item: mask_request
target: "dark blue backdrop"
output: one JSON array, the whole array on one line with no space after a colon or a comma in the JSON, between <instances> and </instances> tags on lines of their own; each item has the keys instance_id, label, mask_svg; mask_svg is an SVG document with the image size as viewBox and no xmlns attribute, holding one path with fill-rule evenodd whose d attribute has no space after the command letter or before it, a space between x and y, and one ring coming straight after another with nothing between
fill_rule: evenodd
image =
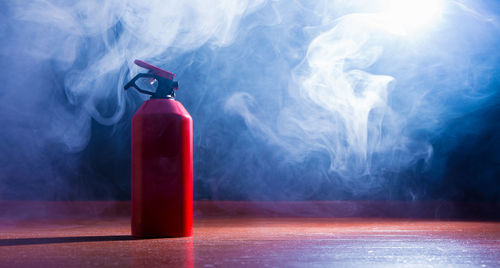
<instances>
[{"instance_id":1,"label":"dark blue backdrop","mask_svg":"<svg viewBox=\"0 0 500 268\"><path fill-rule=\"evenodd\" d=\"M500 41L499 4L494 1L444 1L436 21L417 29L395 24L380 10L381 2L351 3L347 1L261 2L220 3L207 6L190 2L167 5L83 1L74 3L5 1L0 4L0 104L0 199L130 199L130 119L145 97L122 91L123 84L140 70L132 65L133 58L140 58L174 72L180 84L178 97L194 118L195 198L200 199L285 200L390 199L417 200L500 200L500 94Z\"/></svg>"}]
</instances>

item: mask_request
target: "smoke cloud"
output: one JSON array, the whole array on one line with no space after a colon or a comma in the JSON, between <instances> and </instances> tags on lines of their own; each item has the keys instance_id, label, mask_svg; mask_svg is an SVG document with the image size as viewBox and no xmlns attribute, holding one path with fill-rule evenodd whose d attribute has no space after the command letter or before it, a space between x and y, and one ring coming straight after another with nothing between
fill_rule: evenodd
<instances>
[{"instance_id":1,"label":"smoke cloud","mask_svg":"<svg viewBox=\"0 0 500 268\"><path fill-rule=\"evenodd\" d=\"M174 72L180 83L178 98L193 115L195 130L195 194L197 198L224 199L284 199L291 200L363 198L377 199L463 198L463 188L470 184L480 198L493 199L499 192L485 190L485 185L498 185L498 123L494 123L498 104L500 28L498 22L500 7L495 1L443 1L435 19L421 25L414 21L397 22L410 17L387 9L387 1L261 1L105 1L33 1L26 3L7 1L1 4L1 79L5 82L0 94L1 160L0 198L76 199L81 198L128 198L129 186L130 117L146 96L123 91L123 85L141 69L133 65L133 59L141 59ZM464 160L475 158L464 170Z\"/></svg>"}]
</instances>

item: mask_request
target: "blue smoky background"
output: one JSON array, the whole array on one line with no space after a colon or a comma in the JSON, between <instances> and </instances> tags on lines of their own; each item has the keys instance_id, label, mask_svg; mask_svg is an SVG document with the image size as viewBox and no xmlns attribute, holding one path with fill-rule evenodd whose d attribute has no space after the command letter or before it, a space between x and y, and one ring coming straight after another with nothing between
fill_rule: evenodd
<instances>
[{"instance_id":1,"label":"blue smoky background","mask_svg":"<svg viewBox=\"0 0 500 268\"><path fill-rule=\"evenodd\" d=\"M123 91L123 85L136 74L145 71L132 64L134 59L141 59L175 73L180 86L177 97L192 115L194 122L194 187L196 199L229 200L335 200L354 199L500 201L500 97L500 3L496 1L445 0L437 1L218 1L8 1L0 2L0 199L80 200L84 199L125 200L130 199L130 120L135 111L147 97L133 91Z\"/></svg>"}]
</instances>

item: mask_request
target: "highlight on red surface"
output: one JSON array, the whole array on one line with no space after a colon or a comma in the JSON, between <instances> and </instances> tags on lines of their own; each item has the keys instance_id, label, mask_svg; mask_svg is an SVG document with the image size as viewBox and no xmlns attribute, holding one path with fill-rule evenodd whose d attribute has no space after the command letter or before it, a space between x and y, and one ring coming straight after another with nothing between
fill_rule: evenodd
<instances>
[{"instance_id":1,"label":"highlight on red surface","mask_svg":"<svg viewBox=\"0 0 500 268\"><path fill-rule=\"evenodd\" d=\"M153 73L161 77L171 80L173 80L175 76L176 75L172 73L164 70L160 68L150 64L141 60L136 59L134 62L137 65L141 67L149 70Z\"/></svg>"}]
</instances>

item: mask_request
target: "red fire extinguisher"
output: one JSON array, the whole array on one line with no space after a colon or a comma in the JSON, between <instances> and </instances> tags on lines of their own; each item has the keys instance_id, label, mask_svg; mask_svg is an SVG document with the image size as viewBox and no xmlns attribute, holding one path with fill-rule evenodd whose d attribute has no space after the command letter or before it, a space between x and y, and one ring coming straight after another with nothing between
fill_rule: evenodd
<instances>
[{"instance_id":1,"label":"red fire extinguisher","mask_svg":"<svg viewBox=\"0 0 500 268\"><path fill-rule=\"evenodd\" d=\"M132 86L142 93L151 95L151 98L143 103L132 118L132 216L131 221L132 237L183 237L192 235L193 178L192 127L192 118L180 102L175 101L175 91L178 87L178 83L173 80L175 75L138 59L133 62L138 66L148 69L148 73L140 73L125 85L125 91ZM155 88L155 92L144 89L144 85Z\"/></svg>"}]
</instances>

